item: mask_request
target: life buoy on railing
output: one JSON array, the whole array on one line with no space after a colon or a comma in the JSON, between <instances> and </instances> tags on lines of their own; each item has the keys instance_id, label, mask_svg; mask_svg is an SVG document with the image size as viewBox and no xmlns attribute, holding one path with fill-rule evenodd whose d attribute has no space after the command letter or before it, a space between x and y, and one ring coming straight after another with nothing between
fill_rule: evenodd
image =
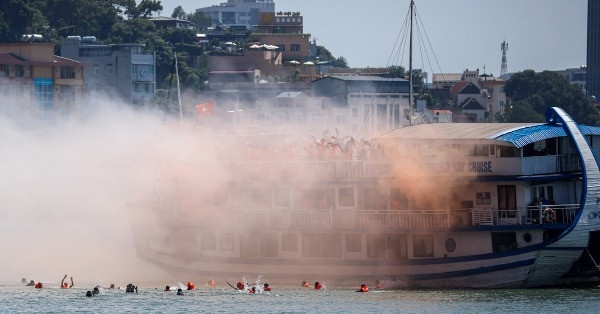
<instances>
[{"instance_id":1,"label":"life buoy on railing","mask_svg":"<svg viewBox=\"0 0 600 314\"><path fill-rule=\"evenodd\" d=\"M556 212L551 208L545 208L543 211L543 222L547 224L556 222Z\"/></svg>"}]
</instances>

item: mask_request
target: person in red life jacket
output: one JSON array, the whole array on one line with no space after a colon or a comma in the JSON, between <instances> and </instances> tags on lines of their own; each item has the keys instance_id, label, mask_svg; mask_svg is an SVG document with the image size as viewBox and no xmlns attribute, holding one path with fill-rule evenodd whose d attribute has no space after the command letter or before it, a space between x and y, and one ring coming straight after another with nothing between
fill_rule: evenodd
<instances>
[{"instance_id":1,"label":"person in red life jacket","mask_svg":"<svg viewBox=\"0 0 600 314\"><path fill-rule=\"evenodd\" d=\"M61 288L65 289L68 288L72 288L74 284L73 281L73 277L70 277L71 281L71 285L69 286L67 282L65 282L66 277L67 279L67 275L66 273L64 277L61 281Z\"/></svg>"},{"instance_id":2,"label":"person in red life jacket","mask_svg":"<svg viewBox=\"0 0 600 314\"><path fill-rule=\"evenodd\" d=\"M247 291L251 294L254 294L256 291L256 289L257 288L253 287Z\"/></svg>"},{"instance_id":3,"label":"person in red life jacket","mask_svg":"<svg viewBox=\"0 0 600 314\"><path fill-rule=\"evenodd\" d=\"M360 289L355 292L369 292L369 288L364 284L361 284L361 285Z\"/></svg>"},{"instance_id":4,"label":"person in red life jacket","mask_svg":"<svg viewBox=\"0 0 600 314\"><path fill-rule=\"evenodd\" d=\"M302 281L301 286L303 288L308 288L309 286L309 285L306 281Z\"/></svg>"},{"instance_id":5,"label":"person in red life jacket","mask_svg":"<svg viewBox=\"0 0 600 314\"><path fill-rule=\"evenodd\" d=\"M208 281L207 285L210 286L215 286L216 284L216 282L215 281L211 279L211 280Z\"/></svg>"},{"instance_id":6,"label":"person in red life jacket","mask_svg":"<svg viewBox=\"0 0 600 314\"><path fill-rule=\"evenodd\" d=\"M244 290L245 286L244 287L244 283L240 282L238 282L237 285L236 284L238 290Z\"/></svg>"},{"instance_id":7,"label":"person in red life jacket","mask_svg":"<svg viewBox=\"0 0 600 314\"><path fill-rule=\"evenodd\" d=\"M39 283L35 283L34 288L40 289L44 287L43 286L41 282L37 282Z\"/></svg>"},{"instance_id":8,"label":"person in red life jacket","mask_svg":"<svg viewBox=\"0 0 600 314\"><path fill-rule=\"evenodd\" d=\"M263 291L270 291L272 290L268 283L264 283L264 287Z\"/></svg>"},{"instance_id":9,"label":"person in red life jacket","mask_svg":"<svg viewBox=\"0 0 600 314\"><path fill-rule=\"evenodd\" d=\"M315 290L322 290L323 288L322 284L319 282L315 282L314 287Z\"/></svg>"},{"instance_id":10,"label":"person in red life jacket","mask_svg":"<svg viewBox=\"0 0 600 314\"><path fill-rule=\"evenodd\" d=\"M187 290L194 290L195 288L195 286L193 282L188 282L187 285Z\"/></svg>"}]
</instances>

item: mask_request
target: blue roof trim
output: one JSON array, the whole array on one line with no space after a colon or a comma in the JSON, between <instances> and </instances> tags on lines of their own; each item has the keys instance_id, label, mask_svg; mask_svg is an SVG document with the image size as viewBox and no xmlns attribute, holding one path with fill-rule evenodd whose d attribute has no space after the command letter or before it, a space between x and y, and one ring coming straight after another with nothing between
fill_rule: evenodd
<instances>
[{"instance_id":1,"label":"blue roof trim","mask_svg":"<svg viewBox=\"0 0 600 314\"><path fill-rule=\"evenodd\" d=\"M518 148L523 147L534 142L557 137L566 137L567 135L562 125L557 125L543 124L520 128L511 131L492 138L494 139L511 143ZM583 125L579 125L579 129L583 135L600 135L600 127Z\"/></svg>"}]
</instances>

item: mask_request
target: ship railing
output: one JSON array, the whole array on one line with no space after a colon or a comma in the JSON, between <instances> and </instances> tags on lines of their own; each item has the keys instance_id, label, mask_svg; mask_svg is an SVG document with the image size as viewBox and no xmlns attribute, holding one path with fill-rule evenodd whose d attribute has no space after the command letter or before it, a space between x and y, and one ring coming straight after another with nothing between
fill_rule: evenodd
<instances>
[{"instance_id":1,"label":"ship railing","mask_svg":"<svg viewBox=\"0 0 600 314\"><path fill-rule=\"evenodd\" d=\"M525 207L526 215L524 220L524 224L551 224L555 223L564 224L572 224L580 205L578 204L567 204L549 205L540 204L536 205L532 205Z\"/></svg>"},{"instance_id":2,"label":"ship railing","mask_svg":"<svg viewBox=\"0 0 600 314\"><path fill-rule=\"evenodd\" d=\"M304 179L320 180L343 179L360 179L364 177L365 168L362 161L355 161L349 160L347 161L271 161L267 162L253 161L228 161L223 163L226 168L228 174L228 178L234 180L274 180L298 178L299 174ZM372 166L367 168L367 170L373 168L375 171L381 168L388 169L383 166L376 168Z\"/></svg>"},{"instance_id":3,"label":"ship railing","mask_svg":"<svg viewBox=\"0 0 600 314\"><path fill-rule=\"evenodd\" d=\"M330 210L229 210L226 221L229 227L237 227L282 229L286 228L297 229L325 229L329 228L348 229L356 228L377 229L404 229L409 228L414 229L448 228L452 226L465 225L467 220L460 218L466 215L466 210L464 213L449 209L437 210L409 211L394 211L348 210L332 209Z\"/></svg>"},{"instance_id":4,"label":"ship railing","mask_svg":"<svg viewBox=\"0 0 600 314\"><path fill-rule=\"evenodd\" d=\"M354 213L354 223L355 227L360 228L399 229L402 228L421 228L425 229L436 228L448 228L450 225L450 216L448 210L425 210L421 211L404 211L400 212L396 211L358 211Z\"/></svg>"}]
</instances>

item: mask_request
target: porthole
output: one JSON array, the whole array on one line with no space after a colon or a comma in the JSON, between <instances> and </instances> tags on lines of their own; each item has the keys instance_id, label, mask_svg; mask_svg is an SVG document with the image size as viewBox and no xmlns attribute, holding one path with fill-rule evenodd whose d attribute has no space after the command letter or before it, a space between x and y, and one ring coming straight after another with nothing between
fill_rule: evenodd
<instances>
[{"instance_id":1,"label":"porthole","mask_svg":"<svg viewBox=\"0 0 600 314\"><path fill-rule=\"evenodd\" d=\"M445 242L445 247L448 252L453 252L456 248L456 243L454 239L452 238L448 238Z\"/></svg>"},{"instance_id":2,"label":"porthole","mask_svg":"<svg viewBox=\"0 0 600 314\"><path fill-rule=\"evenodd\" d=\"M524 241L528 243L532 240L532 237L530 233L525 233L523 236Z\"/></svg>"}]
</instances>

